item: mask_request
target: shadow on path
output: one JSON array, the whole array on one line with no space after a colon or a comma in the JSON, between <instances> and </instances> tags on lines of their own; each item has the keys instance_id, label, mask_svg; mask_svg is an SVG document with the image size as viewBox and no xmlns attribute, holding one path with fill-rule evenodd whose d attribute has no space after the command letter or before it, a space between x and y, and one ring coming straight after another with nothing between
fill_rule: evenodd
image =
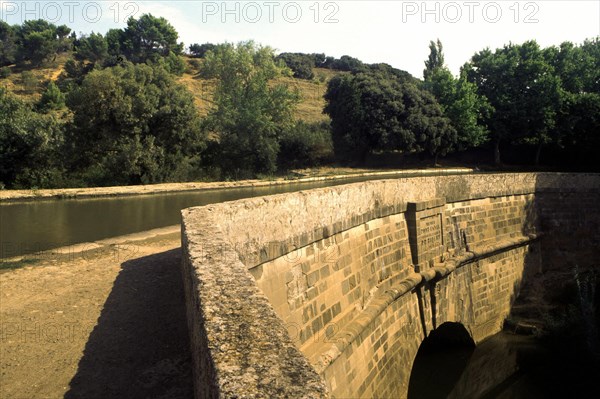
<instances>
[{"instance_id":1,"label":"shadow on path","mask_svg":"<svg viewBox=\"0 0 600 399\"><path fill-rule=\"evenodd\" d=\"M128 261L121 264L122 268L106 301L97 325L92 332L87 343L76 374L70 382L70 389L65 395L65 399L94 398L189 398L193 397L191 365L183 288L180 269L180 248Z\"/></svg>"}]
</instances>

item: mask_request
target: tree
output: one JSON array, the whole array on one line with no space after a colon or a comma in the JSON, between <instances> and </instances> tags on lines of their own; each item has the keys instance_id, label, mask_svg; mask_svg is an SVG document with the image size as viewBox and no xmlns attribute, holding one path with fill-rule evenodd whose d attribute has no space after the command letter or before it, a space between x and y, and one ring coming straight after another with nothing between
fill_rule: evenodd
<instances>
[{"instance_id":1,"label":"tree","mask_svg":"<svg viewBox=\"0 0 600 399\"><path fill-rule=\"evenodd\" d=\"M434 95L441 106L445 116L449 118L457 133L457 149L462 150L471 147L476 147L487 141L488 131L481 121L489 112L489 105L484 97L477 95L477 86L467 80L466 73L462 72L460 77L456 79L445 65L441 42L438 38L437 43L430 41L430 54L428 59L425 63L426 67L424 71L424 87Z\"/></svg>"},{"instance_id":2,"label":"tree","mask_svg":"<svg viewBox=\"0 0 600 399\"><path fill-rule=\"evenodd\" d=\"M22 63L29 60L34 66L38 66L56 54L59 48L59 44L57 36L57 27L46 21L41 19L39 20L27 20L21 26L17 28L17 42L18 44L16 56L16 61Z\"/></svg>"},{"instance_id":3,"label":"tree","mask_svg":"<svg viewBox=\"0 0 600 399\"><path fill-rule=\"evenodd\" d=\"M171 53L176 55L180 55L183 49L183 44L177 42L178 38L178 34L174 27L164 18L160 17L155 17L150 14L144 14L138 19L130 17L120 39L119 48L123 52L127 59L135 63L143 63L150 59L155 61L157 57L167 57ZM111 36L111 41L113 38L114 32Z\"/></svg>"},{"instance_id":4,"label":"tree","mask_svg":"<svg viewBox=\"0 0 600 399\"><path fill-rule=\"evenodd\" d=\"M427 61L425 61L426 68L424 71L424 79L428 80L431 73L436 70L444 67L445 61L444 63L443 49L441 41L437 38L437 42L430 41L430 53Z\"/></svg>"},{"instance_id":5,"label":"tree","mask_svg":"<svg viewBox=\"0 0 600 399\"><path fill-rule=\"evenodd\" d=\"M557 140L555 127L557 111L560 107L561 95L560 79L556 76L552 67L547 61L538 44L534 41L529 41L519 45L510 44L492 53L488 48L474 55L465 69L469 80L477 85L478 93L486 97L493 108L488 124L494 144L494 159L496 164L500 164L500 143L505 140L513 143L522 142L537 146L535 161L539 162L542 147Z\"/></svg>"},{"instance_id":6,"label":"tree","mask_svg":"<svg viewBox=\"0 0 600 399\"><path fill-rule=\"evenodd\" d=\"M35 113L31 108L11 94L0 88L0 181L9 188L50 187L61 184L57 179L61 169L60 162L61 158L58 152L62 142L62 126L52 117Z\"/></svg>"},{"instance_id":7,"label":"tree","mask_svg":"<svg viewBox=\"0 0 600 399\"><path fill-rule=\"evenodd\" d=\"M329 160L333 154L333 149L331 139L331 133L329 123L325 122L313 123L307 123L303 121L298 121L294 126L282 132L279 143L280 149L277 162L280 169L285 170L315 166Z\"/></svg>"},{"instance_id":8,"label":"tree","mask_svg":"<svg viewBox=\"0 0 600 399\"><path fill-rule=\"evenodd\" d=\"M108 56L108 42L102 34L93 32L88 36L84 36L79 39L76 48L75 58L79 60L88 60L95 64L103 62Z\"/></svg>"},{"instance_id":9,"label":"tree","mask_svg":"<svg viewBox=\"0 0 600 399\"><path fill-rule=\"evenodd\" d=\"M364 65L361 61L355 58L351 57L347 55L343 55L340 59L333 61L329 67L330 68L335 70L346 71L358 71L362 69Z\"/></svg>"},{"instance_id":10,"label":"tree","mask_svg":"<svg viewBox=\"0 0 600 399\"><path fill-rule=\"evenodd\" d=\"M283 53L276 57L278 60L282 60L286 65L289 68L293 71L294 77L301 79L305 79L309 80L314 77L313 69L315 65L314 62L314 57L307 54L295 53Z\"/></svg>"},{"instance_id":11,"label":"tree","mask_svg":"<svg viewBox=\"0 0 600 399\"><path fill-rule=\"evenodd\" d=\"M65 105L65 97L58 87L55 83L51 81L48 85L46 91L42 95L40 100L38 103L38 108L43 112L47 112L51 110L57 110L63 108Z\"/></svg>"},{"instance_id":12,"label":"tree","mask_svg":"<svg viewBox=\"0 0 600 399\"><path fill-rule=\"evenodd\" d=\"M211 43L207 43L201 44L195 43L189 46L189 51L192 56L198 58L204 58L207 52L215 49L216 45Z\"/></svg>"},{"instance_id":13,"label":"tree","mask_svg":"<svg viewBox=\"0 0 600 399\"><path fill-rule=\"evenodd\" d=\"M0 67L6 66L10 65L15 62L15 58L17 49L16 37L14 29L7 23L1 20L0 21Z\"/></svg>"},{"instance_id":14,"label":"tree","mask_svg":"<svg viewBox=\"0 0 600 399\"><path fill-rule=\"evenodd\" d=\"M397 150L405 152L418 151L427 151L436 157L445 154L451 147L455 139L456 135L447 118L442 115L441 109L432 95L413 84L412 79L404 78L379 70L335 76L329 83L325 97L327 104L324 110L331 118L332 132L335 155L342 161L363 162L369 152L376 150Z\"/></svg>"},{"instance_id":15,"label":"tree","mask_svg":"<svg viewBox=\"0 0 600 399\"><path fill-rule=\"evenodd\" d=\"M158 66L125 64L124 65L90 72L83 80L80 87L69 93L67 103L73 114L73 123L67 134L70 147L71 170L83 172L83 178L92 184L131 184L150 183L183 178L180 166L197 160L206 140L200 132L200 121L191 93L175 82L169 72Z\"/></svg>"},{"instance_id":16,"label":"tree","mask_svg":"<svg viewBox=\"0 0 600 399\"><path fill-rule=\"evenodd\" d=\"M117 57L122 55L123 51L121 48L121 43L125 42L125 34L123 30L119 29L115 29L113 28L108 31L105 36L108 48L108 54L113 57Z\"/></svg>"},{"instance_id":17,"label":"tree","mask_svg":"<svg viewBox=\"0 0 600 399\"><path fill-rule=\"evenodd\" d=\"M558 138L558 144L562 147L566 147L583 158L593 157L593 152L600 144L600 120L599 116L600 104L600 39L596 38L592 40L585 40L583 44L578 46L568 42L564 42L558 47L552 47L545 49L545 54L548 61L553 67L562 84L561 105L557 115L556 127ZM582 158L579 162L586 162Z\"/></svg>"},{"instance_id":18,"label":"tree","mask_svg":"<svg viewBox=\"0 0 600 399\"><path fill-rule=\"evenodd\" d=\"M279 136L283 130L293 125L292 109L299 99L297 93L291 92L286 85L272 83L274 78L291 72L275 63L274 52L271 48L259 46L250 41L235 45L227 43L219 46L205 55L204 72L207 77L218 79L214 99L215 105L208 115L207 128L218 135L221 149L220 166L224 174L237 177L262 173L272 173L276 168L276 162L279 149Z\"/></svg>"},{"instance_id":19,"label":"tree","mask_svg":"<svg viewBox=\"0 0 600 399\"><path fill-rule=\"evenodd\" d=\"M72 45L72 41L68 37L72 30L66 25L61 25L56 28L56 35L58 38L57 48L57 52L61 53L70 50Z\"/></svg>"}]
</instances>

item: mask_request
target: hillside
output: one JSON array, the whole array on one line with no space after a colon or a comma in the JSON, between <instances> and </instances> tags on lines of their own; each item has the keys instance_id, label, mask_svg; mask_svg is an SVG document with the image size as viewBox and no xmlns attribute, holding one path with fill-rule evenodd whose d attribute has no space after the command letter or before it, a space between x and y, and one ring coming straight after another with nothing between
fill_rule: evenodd
<instances>
[{"instance_id":1,"label":"hillside","mask_svg":"<svg viewBox=\"0 0 600 399\"><path fill-rule=\"evenodd\" d=\"M9 67L11 74L6 78L0 78L0 86L6 88L27 102L36 102L40 97L48 80L56 80L63 70L65 62L70 58L71 54L61 54L54 60L39 68L27 69L19 68L14 65ZM290 78L279 78L276 83L285 83L298 90L301 96L301 101L298 105L295 112L296 118L308 122L316 122L329 120L328 116L322 113L325 103L323 96L326 90L328 81L339 72L328 69L314 68L315 79L309 80ZM214 89L214 82L200 77L198 71L198 66L202 60L186 57L188 67L185 73L176 79L193 93L200 115L204 116L208 114Z\"/></svg>"}]
</instances>

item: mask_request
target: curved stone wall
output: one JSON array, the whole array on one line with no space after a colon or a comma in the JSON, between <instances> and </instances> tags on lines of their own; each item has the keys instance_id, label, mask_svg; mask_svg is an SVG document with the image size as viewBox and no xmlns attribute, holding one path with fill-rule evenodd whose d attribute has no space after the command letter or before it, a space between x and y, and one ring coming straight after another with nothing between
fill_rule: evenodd
<instances>
[{"instance_id":1,"label":"curved stone wall","mask_svg":"<svg viewBox=\"0 0 600 399\"><path fill-rule=\"evenodd\" d=\"M599 175L540 174L526 173L419 178L375 181L205 206L183 210L184 276L195 369L197 397L217 396L364 397L400 397L405 396L413 360L423 337L445 321L461 322L477 342L499 331L516 295L525 268L539 268L540 257L537 239L541 232L536 199L540 193L586 193L582 197L598 197Z\"/></svg>"}]
</instances>

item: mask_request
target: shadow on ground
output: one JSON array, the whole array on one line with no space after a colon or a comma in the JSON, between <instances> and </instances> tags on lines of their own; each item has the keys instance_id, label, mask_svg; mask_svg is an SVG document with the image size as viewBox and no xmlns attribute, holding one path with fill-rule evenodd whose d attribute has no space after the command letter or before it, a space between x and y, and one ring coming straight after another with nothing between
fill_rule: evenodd
<instances>
[{"instance_id":1,"label":"shadow on ground","mask_svg":"<svg viewBox=\"0 0 600 399\"><path fill-rule=\"evenodd\" d=\"M106 301L97 325L92 332L87 343L76 374L70 382L70 389L65 395L65 399L94 398L189 398L193 397L191 366L183 287L180 270L180 248L124 262L110 294Z\"/></svg>"}]
</instances>

